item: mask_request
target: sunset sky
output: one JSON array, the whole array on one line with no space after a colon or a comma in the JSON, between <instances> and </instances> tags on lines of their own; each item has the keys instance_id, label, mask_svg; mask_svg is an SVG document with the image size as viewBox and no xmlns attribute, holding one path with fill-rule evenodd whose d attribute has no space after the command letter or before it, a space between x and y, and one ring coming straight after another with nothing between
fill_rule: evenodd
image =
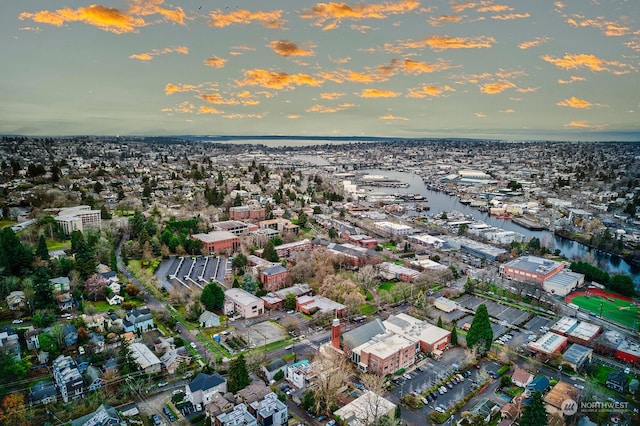
<instances>
[{"instance_id":1,"label":"sunset sky","mask_svg":"<svg viewBox=\"0 0 640 426\"><path fill-rule=\"evenodd\" d=\"M114 135L301 135L427 137L457 137L591 139L597 134L626 135L620 139L640 140L640 5L637 0L590 0L430 1L402 0L351 2L318 2L299 0L241 1L196 0L105 0L98 3L75 0L14 0L2 2L0 18L0 134L55 135L103 134Z\"/></svg>"}]
</instances>

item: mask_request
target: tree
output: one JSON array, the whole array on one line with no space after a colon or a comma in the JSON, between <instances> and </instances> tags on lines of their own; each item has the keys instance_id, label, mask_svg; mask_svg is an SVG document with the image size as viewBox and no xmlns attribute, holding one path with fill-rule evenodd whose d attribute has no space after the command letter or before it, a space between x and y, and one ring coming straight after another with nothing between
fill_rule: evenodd
<instances>
[{"instance_id":1,"label":"tree","mask_svg":"<svg viewBox=\"0 0 640 426\"><path fill-rule=\"evenodd\" d=\"M629 296L631 297L635 295L635 290L634 286L633 281L629 275L618 274L612 276L609 283L608 288L612 291L619 293L622 295Z\"/></svg>"},{"instance_id":2,"label":"tree","mask_svg":"<svg viewBox=\"0 0 640 426\"><path fill-rule=\"evenodd\" d=\"M240 390L245 388L250 382L250 380L246 362L243 354L239 354L241 355L231 361L229 371L227 387L228 391L232 393L235 393Z\"/></svg>"},{"instance_id":3,"label":"tree","mask_svg":"<svg viewBox=\"0 0 640 426\"><path fill-rule=\"evenodd\" d=\"M125 293L130 296L133 297L137 296L139 294L140 290L140 289L137 285L129 283L125 287Z\"/></svg>"},{"instance_id":4,"label":"tree","mask_svg":"<svg viewBox=\"0 0 640 426\"><path fill-rule=\"evenodd\" d=\"M87 295L88 299L95 301L100 300L104 300L106 296L106 288L108 284L108 280L99 274L95 274L86 280L85 285L85 292Z\"/></svg>"},{"instance_id":5,"label":"tree","mask_svg":"<svg viewBox=\"0 0 640 426\"><path fill-rule=\"evenodd\" d=\"M318 414L332 412L334 407L338 403L339 394L338 390L343 386L346 379L351 373L351 366L345 357L332 351L319 351L314 361L316 367L316 382L313 411Z\"/></svg>"},{"instance_id":6,"label":"tree","mask_svg":"<svg viewBox=\"0 0 640 426\"><path fill-rule=\"evenodd\" d=\"M512 382L512 381L511 377L507 375L503 375L501 378L500 382L500 386L501 388L505 388L511 386Z\"/></svg>"},{"instance_id":7,"label":"tree","mask_svg":"<svg viewBox=\"0 0 640 426\"><path fill-rule=\"evenodd\" d=\"M200 296L200 300L207 310L211 311L215 310L219 310L223 307L224 299L224 292L220 286L214 282L210 282L210 283L206 285L202 292Z\"/></svg>"},{"instance_id":8,"label":"tree","mask_svg":"<svg viewBox=\"0 0 640 426\"><path fill-rule=\"evenodd\" d=\"M544 406L542 395L540 392L534 392L531 397L531 402L525 406L520 422L519 421L520 426L548 426L548 420L547 413Z\"/></svg>"},{"instance_id":9,"label":"tree","mask_svg":"<svg viewBox=\"0 0 640 426\"><path fill-rule=\"evenodd\" d=\"M247 273L246 272L242 279L241 288L246 291L250 293L254 293L255 292L257 288L257 284L255 280L251 274Z\"/></svg>"},{"instance_id":10,"label":"tree","mask_svg":"<svg viewBox=\"0 0 640 426\"><path fill-rule=\"evenodd\" d=\"M458 345L457 328L455 324L455 322L452 326L451 335L451 344L454 345Z\"/></svg>"},{"instance_id":11,"label":"tree","mask_svg":"<svg viewBox=\"0 0 640 426\"><path fill-rule=\"evenodd\" d=\"M0 407L0 424L20 426L25 426L33 424L28 416L25 403L25 395L21 392L13 392L3 397Z\"/></svg>"},{"instance_id":12,"label":"tree","mask_svg":"<svg viewBox=\"0 0 640 426\"><path fill-rule=\"evenodd\" d=\"M279 257L275 248L274 244L270 239L265 245L264 249L263 250L263 258L268 261L273 262L277 262L279 261Z\"/></svg>"},{"instance_id":13,"label":"tree","mask_svg":"<svg viewBox=\"0 0 640 426\"><path fill-rule=\"evenodd\" d=\"M304 228L306 225L308 221L308 217L307 214L301 211L298 215L298 218L297 223L300 228Z\"/></svg>"},{"instance_id":14,"label":"tree","mask_svg":"<svg viewBox=\"0 0 640 426\"><path fill-rule=\"evenodd\" d=\"M290 310L295 309L296 305L296 295L292 293L289 293L285 296L284 305L285 308Z\"/></svg>"},{"instance_id":15,"label":"tree","mask_svg":"<svg viewBox=\"0 0 640 426\"><path fill-rule=\"evenodd\" d=\"M439 316L437 322L437 327L442 328L443 328L443 322L441 316Z\"/></svg>"},{"instance_id":16,"label":"tree","mask_svg":"<svg viewBox=\"0 0 640 426\"><path fill-rule=\"evenodd\" d=\"M36 256L43 260L48 261L49 259L49 253L48 251L44 234L40 234L38 241L38 244L35 252Z\"/></svg>"},{"instance_id":17,"label":"tree","mask_svg":"<svg viewBox=\"0 0 640 426\"><path fill-rule=\"evenodd\" d=\"M481 354L485 354L490 349L493 339L493 334L487 309L485 304L480 304L477 309L466 337L467 345L470 349L475 347Z\"/></svg>"},{"instance_id":18,"label":"tree","mask_svg":"<svg viewBox=\"0 0 640 426\"><path fill-rule=\"evenodd\" d=\"M138 365L130 349L128 340L123 339L118 350L117 361L118 368L121 376L125 376L133 372L137 371Z\"/></svg>"},{"instance_id":19,"label":"tree","mask_svg":"<svg viewBox=\"0 0 640 426\"><path fill-rule=\"evenodd\" d=\"M248 259L247 258L243 253L239 253L239 254L235 256L232 262L232 266L237 269L242 269L246 267L248 263Z\"/></svg>"}]
</instances>

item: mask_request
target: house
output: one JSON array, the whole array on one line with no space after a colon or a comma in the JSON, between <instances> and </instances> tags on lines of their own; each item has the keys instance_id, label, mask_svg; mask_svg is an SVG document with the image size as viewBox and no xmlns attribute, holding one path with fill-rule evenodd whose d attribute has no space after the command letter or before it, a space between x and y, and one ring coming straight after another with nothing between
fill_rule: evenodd
<instances>
[{"instance_id":1,"label":"house","mask_svg":"<svg viewBox=\"0 0 640 426\"><path fill-rule=\"evenodd\" d=\"M509 402L502 407L500 411L502 419L506 419L517 420L520 415L521 412L517 404L512 402Z\"/></svg>"},{"instance_id":2,"label":"house","mask_svg":"<svg viewBox=\"0 0 640 426\"><path fill-rule=\"evenodd\" d=\"M12 291L6 298L7 305L10 310L14 311L23 309L26 305L26 297L24 291Z\"/></svg>"},{"instance_id":3,"label":"house","mask_svg":"<svg viewBox=\"0 0 640 426\"><path fill-rule=\"evenodd\" d=\"M278 399L277 395L273 392L271 392L262 399L249 404L248 408L250 413L255 417L259 425L267 425L280 426L288 424L288 414L287 405Z\"/></svg>"},{"instance_id":4,"label":"house","mask_svg":"<svg viewBox=\"0 0 640 426\"><path fill-rule=\"evenodd\" d=\"M82 377L74 360L70 356L60 355L53 361L52 369L53 371L53 376L57 386L65 403L77 398L84 397L85 389L84 382Z\"/></svg>"},{"instance_id":5,"label":"house","mask_svg":"<svg viewBox=\"0 0 640 426\"><path fill-rule=\"evenodd\" d=\"M620 393L624 392L626 388L628 380L627 376L623 373L618 371L613 371L608 375L605 383L607 387L616 391Z\"/></svg>"},{"instance_id":6,"label":"house","mask_svg":"<svg viewBox=\"0 0 640 426\"><path fill-rule=\"evenodd\" d=\"M237 402L243 403L247 405L260 400L264 398L268 394L272 392L271 388L266 385L262 380L253 381L253 382L243 389L239 390L235 395Z\"/></svg>"},{"instance_id":7,"label":"house","mask_svg":"<svg viewBox=\"0 0 640 426\"><path fill-rule=\"evenodd\" d=\"M261 366L261 372L264 377L267 381L271 381L278 372L284 372L287 364L282 358L276 358L272 360L272 361L265 365Z\"/></svg>"},{"instance_id":8,"label":"house","mask_svg":"<svg viewBox=\"0 0 640 426\"><path fill-rule=\"evenodd\" d=\"M219 393L215 393L212 398L210 403L205 406L204 409L206 416L210 418L214 418L221 414L226 413L234 409L235 402L232 397L227 397Z\"/></svg>"},{"instance_id":9,"label":"house","mask_svg":"<svg viewBox=\"0 0 640 426\"><path fill-rule=\"evenodd\" d=\"M19 341L19 337L13 329L7 329L7 330L0 332L0 346L7 354L11 354L16 361L21 360L21 350Z\"/></svg>"},{"instance_id":10,"label":"house","mask_svg":"<svg viewBox=\"0 0 640 426\"><path fill-rule=\"evenodd\" d=\"M286 367L286 371L285 376L286 380L298 389L302 389L306 388L309 384L311 379L314 375L312 367L307 359L304 359Z\"/></svg>"},{"instance_id":11,"label":"house","mask_svg":"<svg viewBox=\"0 0 640 426\"><path fill-rule=\"evenodd\" d=\"M96 426L117 425L122 424L120 417L117 410L109 405L101 404L96 411L74 420L70 420L70 426Z\"/></svg>"},{"instance_id":12,"label":"house","mask_svg":"<svg viewBox=\"0 0 640 426\"><path fill-rule=\"evenodd\" d=\"M296 311L302 312L308 315L311 315L317 312L322 313L332 313L338 317L343 317L346 313L346 306L323 296L317 295L312 296L300 296L296 298Z\"/></svg>"},{"instance_id":13,"label":"house","mask_svg":"<svg viewBox=\"0 0 640 426\"><path fill-rule=\"evenodd\" d=\"M125 299L117 293L113 293L109 296L107 296L106 300L109 305L114 306L119 305L123 303Z\"/></svg>"},{"instance_id":14,"label":"house","mask_svg":"<svg viewBox=\"0 0 640 426\"><path fill-rule=\"evenodd\" d=\"M99 389L104 387L105 383L104 379L102 379L101 375L101 371L95 366L90 365L84 370L83 375L84 379L87 386L87 391L91 391Z\"/></svg>"},{"instance_id":15,"label":"house","mask_svg":"<svg viewBox=\"0 0 640 426\"><path fill-rule=\"evenodd\" d=\"M550 384L549 379L545 376L539 375L541 376L536 376L526 388L529 393L537 392L544 393L548 388Z\"/></svg>"},{"instance_id":16,"label":"house","mask_svg":"<svg viewBox=\"0 0 640 426\"><path fill-rule=\"evenodd\" d=\"M173 348L166 351L160 358L163 366L167 373L173 375L177 370L180 364L184 362L188 364L191 362L191 358L188 353L184 347L178 348Z\"/></svg>"},{"instance_id":17,"label":"house","mask_svg":"<svg viewBox=\"0 0 640 426\"><path fill-rule=\"evenodd\" d=\"M32 324L24 335L28 350L32 350L40 348L38 336L42 330L34 328Z\"/></svg>"},{"instance_id":18,"label":"house","mask_svg":"<svg viewBox=\"0 0 640 426\"><path fill-rule=\"evenodd\" d=\"M58 308L59 309L63 311L68 311L72 309L73 309L73 297L70 292L66 292L56 296L56 301Z\"/></svg>"},{"instance_id":19,"label":"house","mask_svg":"<svg viewBox=\"0 0 640 426\"><path fill-rule=\"evenodd\" d=\"M62 327L64 338L65 346L70 346L76 344L78 339L78 330L73 324L69 323L63 323Z\"/></svg>"},{"instance_id":20,"label":"house","mask_svg":"<svg viewBox=\"0 0 640 426\"><path fill-rule=\"evenodd\" d=\"M52 290L57 293L60 292L66 292L70 290L70 279L67 277L62 276L55 278L49 279L49 282Z\"/></svg>"},{"instance_id":21,"label":"house","mask_svg":"<svg viewBox=\"0 0 640 426\"><path fill-rule=\"evenodd\" d=\"M142 371L148 374L160 373L162 366L162 364L160 360L145 344L138 342L131 344L129 347L132 357L136 362Z\"/></svg>"},{"instance_id":22,"label":"house","mask_svg":"<svg viewBox=\"0 0 640 426\"><path fill-rule=\"evenodd\" d=\"M97 313L92 315L82 314L81 318L82 317L86 324L88 329L95 329L97 332L101 333L108 329L111 325L112 321L108 314L103 312L104 313Z\"/></svg>"},{"instance_id":23,"label":"house","mask_svg":"<svg viewBox=\"0 0 640 426\"><path fill-rule=\"evenodd\" d=\"M123 324L125 332L135 332L140 333L148 331L155 328L153 317L151 311L147 308L143 308L141 309L134 309L128 312L125 317Z\"/></svg>"},{"instance_id":24,"label":"house","mask_svg":"<svg viewBox=\"0 0 640 426\"><path fill-rule=\"evenodd\" d=\"M90 331L89 336L89 342L85 345L88 350L88 354L95 354L103 352L105 349L105 340L104 336L93 331Z\"/></svg>"},{"instance_id":25,"label":"house","mask_svg":"<svg viewBox=\"0 0 640 426\"><path fill-rule=\"evenodd\" d=\"M219 393L223 394L227 392L227 380L218 374L209 375L204 373L199 373L191 382L185 385L185 399L195 405L201 404L205 405L211 402L214 394Z\"/></svg>"},{"instance_id":26,"label":"house","mask_svg":"<svg viewBox=\"0 0 640 426\"><path fill-rule=\"evenodd\" d=\"M47 404L57 402L57 390L54 383L49 380L43 380L36 383L31 389L29 396L29 400L31 405Z\"/></svg>"},{"instance_id":27,"label":"house","mask_svg":"<svg viewBox=\"0 0 640 426\"><path fill-rule=\"evenodd\" d=\"M220 317L212 312L211 311L205 310L199 317L198 322L202 328L219 327L220 325Z\"/></svg>"},{"instance_id":28,"label":"house","mask_svg":"<svg viewBox=\"0 0 640 426\"><path fill-rule=\"evenodd\" d=\"M513 385L523 388L525 388L534 380L534 376L525 370L520 368L516 368L511 377Z\"/></svg>"},{"instance_id":29,"label":"house","mask_svg":"<svg viewBox=\"0 0 640 426\"><path fill-rule=\"evenodd\" d=\"M485 422L489 422L491 420L492 416L499 412L500 408L496 403L486 398L484 398L471 408L470 412L472 416L481 415Z\"/></svg>"},{"instance_id":30,"label":"house","mask_svg":"<svg viewBox=\"0 0 640 426\"><path fill-rule=\"evenodd\" d=\"M280 264L276 264L261 271L259 275L259 281L263 284L263 288L268 291L274 291L286 286L290 284L291 278L291 274L289 270Z\"/></svg>"},{"instance_id":31,"label":"house","mask_svg":"<svg viewBox=\"0 0 640 426\"><path fill-rule=\"evenodd\" d=\"M216 426L257 426L258 424L256 419L248 410L247 406L244 404L237 404L230 412L222 413L215 417L213 423Z\"/></svg>"},{"instance_id":32,"label":"house","mask_svg":"<svg viewBox=\"0 0 640 426\"><path fill-rule=\"evenodd\" d=\"M562 413L563 404L568 400L577 401L579 392L577 388L566 382L560 381L544 396L544 402L547 403L547 411L549 414Z\"/></svg>"}]
</instances>

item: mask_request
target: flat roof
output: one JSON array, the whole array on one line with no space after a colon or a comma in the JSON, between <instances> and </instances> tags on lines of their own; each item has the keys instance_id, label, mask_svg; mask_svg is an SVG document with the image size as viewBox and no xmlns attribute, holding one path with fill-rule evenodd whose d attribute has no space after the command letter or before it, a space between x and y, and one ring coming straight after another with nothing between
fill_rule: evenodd
<instances>
[{"instance_id":1,"label":"flat roof","mask_svg":"<svg viewBox=\"0 0 640 426\"><path fill-rule=\"evenodd\" d=\"M578 324L578 320L574 318L565 316L563 317L550 327L550 329L561 334L568 334L576 328Z\"/></svg>"},{"instance_id":2,"label":"flat roof","mask_svg":"<svg viewBox=\"0 0 640 426\"><path fill-rule=\"evenodd\" d=\"M504 264L510 267L535 273L546 274L563 264L559 262L534 256L524 256Z\"/></svg>"},{"instance_id":3,"label":"flat roof","mask_svg":"<svg viewBox=\"0 0 640 426\"><path fill-rule=\"evenodd\" d=\"M640 357L640 344L628 340L624 340L618 347L617 350L625 353L634 355Z\"/></svg>"},{"instance_id":4,"label":"flat roof","mask_svg":"<svg viewBox=\"0 0 640 426\"><path fill-rule=\"evenodd\" d=\"M388 319L383 322L386 329L402 335L410 339L417 340L424 342L427 344L434 344L451 334L450 331L440 328L425 321L423 321L404 313L400 313L396 315L390 315Z\"/></svg>"},{"instance_id":5,"label":"flat roof","mask_svg":"<svg viewBox=\"0 0 640 426\"><path fill-rule=\"evenodd\" d=\"M567 349L563 355L563 358L567 361L571 363L577 364L581 364L586 357L594 351L591 349L576 343L574 343Z\"/></svg>"},{"instance_id":6,"label":"flat roof","mask_svg":"<svg viewBox=\"0 0 640 426\"><path fill-rule=\"evenodd\" d=\"M568 287L573 285L581 279L584 278L584 275L570 271L562 270L562 271L550 277L544 281L544 284L550 284L562 287Z\"/></svg>"},{"instance_id":7,"label":"flat roof","mask_svg":"<svg viewBox=\"0 0 640 426\"><path fill-rule=\"evenodd\" d=\"M235 302L245 306L252 304L256 302L263 302L263 300L256 296L242 289L238 288L232 288L225 291L225 296L231 299Z\"/></svg>"},{"instance_id":8,"label":"flat roof","mask_svg":"<svg viewBox=\"0 0 640 426\"><path fill-rule=\"evenodd\" d=\"M417 276L421 273L416 270L400 265L390 262L384 262L380 264L379 263L378 267L397 274L403 274Z\"/></svg>"},{"instance_id":9,"label":"flat roof","mask_svg":"<svg viewBox=\"0 0 640 426\"><path fill-rule=\"evenodd\" d=\"M201 241L204 243L213 243L226 240L239 238L234 234L230 232L226 231L214 231L204 234L193 234L192 237Z\"/></svg>"},{"instance_id":10,"label":"flat roof","mask_svg":"<svg viewBox=\"0 0 640 426\"><path fill-rule=\"evenodd\" d=\"M587 322L582 321L568 334L571 336L581 340L588 341L592 339L597 336L601 329L601 327L597 325Z\"/></svg>"},{"instance_id":11,"label":"flat roof","mask_svg":"<svg viewBox=\"0 0 640 426\"><path fill-rule=\"evenodd\" d=\"M376 407L380 418L395 409L396 405L383 397L367 389L360 397L351 402L334 412L334 415L338 416L346 422L350 426L365 426L375 421L377 419L371 419L371 407Z\"/></svg>"},{"instance_id":12,"label":"flat roof","mask_svg":"<svg viewBox=\"0 0 640 426\"><path fill-rule=\"evenodd\" d=\"M363 351L375 355L381 359L385 359L408 347L416 344L416 341L413 341L401 335L388 331L385 334L376 336L370 340L353 349L353 352L360 353Z\"/></svg>"},{"instance_id":13,"label":"flat roof","mask_svg":"<svg viewBox=\"0 0 640 426\"><path fill-rule=\"evenodd\" d=\"M536 351L545 353L549 354L555 352L557 352L560 347L568 341L567 337L552 332L548 332L536 341L529 344L528 347Z\"/></svg>"}]
</instances>

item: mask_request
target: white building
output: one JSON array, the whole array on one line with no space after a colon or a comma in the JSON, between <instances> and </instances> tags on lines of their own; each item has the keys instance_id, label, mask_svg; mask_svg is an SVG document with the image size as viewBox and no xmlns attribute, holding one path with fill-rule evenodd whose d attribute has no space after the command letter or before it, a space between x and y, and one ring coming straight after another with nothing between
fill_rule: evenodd
<instances>
[{"instance_id":1,"label":"white building","mask_svg":"<svg viewBox=\"0 0 640 426\"><path fill-rule=\"evenodd\" d=\"M246 319L256 317L262 315L264 312L264 301L260 298L240 288L232 288L225 291L225 298L233 303L234 312Z\"/></svg>"},{"instance_id":2,"label":"white building","mask_svg":"<svg viewBox=\"0 0 640 426\"><path fill-rule=\"evenodd\" d=\"M101 210L91 210L90 206L84 205L72 207L61 209L55 219L67 235L74 231L83 231L88 228L100 228L101 224Z\"/></svg>"},{"instance_id":3,"label":"white building","mask_svg":"<svg viewBox=\"0 0 640 426\"><path fill-rule=\"evenodd\" d=\"M546 279L543 283L544 290L555 295L564 296L568 295L578 287L583 285L585 277L583 274L564 270Z\"/></svg>"},{"instance_id":4,"label":"white building","mask_svg":"<svg viewBox=\"0 0 640 426\"><path fill-rule=\"evenodd\" d=\"M385 232L398 236L404 236L413 234L416 231L411 226L385 221L377 222L376 221L375 226Z\"/></svg>"},{"instance_id":5,"label":"white building","mask_svg":"<svg viewBox=\"0 0 640 426\"><path fill-rule=\"evenodd\" d=\"M334 412L334 416L339 416L348 426L367 426L376 423L382 416L387 415L393 417L393 412L397 406L383 397L371 391L367 390L360 397Z\"/></svg>"},{"instance_id":6,"label":"white building","mask_svg":"<svg viewBox=\"0 0 640 426\"><path fill-rule=\"evenodd\" d=\"M158 357L145 345L142 343L137 342L132 344L129 347L132 357L139 366L141 370L148 374L159 373L162 367L162 363Z\"/></svg>"},{"instance_id":7,"label":"white building","mask_svg":"<svg viewBox=\"0 0 640 426\"><path fill-rule=\"evenodd\" d=\"M185 385L185 399L195 405L201 404L206 405L211 402L216 393L221 393L223 394L227 392L227 382L223 377L218 374L209 375L204 373L199 373L190 383Z\"/></svg>"}]
</instances>

